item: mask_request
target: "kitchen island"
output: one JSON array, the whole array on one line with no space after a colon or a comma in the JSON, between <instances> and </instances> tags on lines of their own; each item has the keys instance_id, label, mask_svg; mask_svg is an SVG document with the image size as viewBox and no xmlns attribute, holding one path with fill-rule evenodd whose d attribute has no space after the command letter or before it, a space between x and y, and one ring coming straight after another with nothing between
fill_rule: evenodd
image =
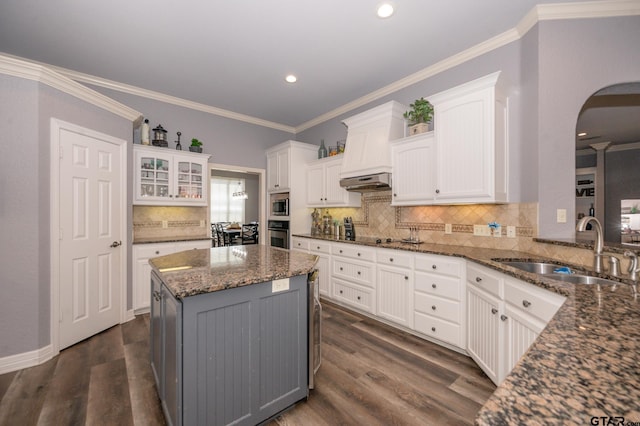
<instances>
[{"instance_id":1,"label":"kitchen island","mask_svg":"<svg viewBox=\"0 0 640 426\"><path fill-rule=\"evenodd\" d=\"M316 256L260 245L249 245L185 251L152 259L151 362L167 423L177 425L258 424L308 396L308 344L307 340L308 296L307 274L315 268Z\"/></svg>"}]
</instances>

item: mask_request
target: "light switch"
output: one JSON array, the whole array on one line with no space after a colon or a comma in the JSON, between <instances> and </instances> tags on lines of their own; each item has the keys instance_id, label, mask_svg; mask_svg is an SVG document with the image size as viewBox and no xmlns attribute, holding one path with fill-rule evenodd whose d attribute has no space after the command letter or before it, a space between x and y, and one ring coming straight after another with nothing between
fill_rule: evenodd
<instances>
[{"instance_id":1,"label":"light switch","mask_svg":"<svg viewBox=\"0 0 640 426\"><path fill-rule=\"evenodd\" d=\"M452 232L452 224L445 224L445 234L451 234Z\"/></svg>"},{"instance_id":2,"label":"light switch","mask_svg":"<svg viewBox=\"0 0 640 426\"><path fill-rule=\"evenodd\" d=\"M557 223L566 223L567 221L566 213L566 209L557 209Z\"/></svg>"}]
</instances>

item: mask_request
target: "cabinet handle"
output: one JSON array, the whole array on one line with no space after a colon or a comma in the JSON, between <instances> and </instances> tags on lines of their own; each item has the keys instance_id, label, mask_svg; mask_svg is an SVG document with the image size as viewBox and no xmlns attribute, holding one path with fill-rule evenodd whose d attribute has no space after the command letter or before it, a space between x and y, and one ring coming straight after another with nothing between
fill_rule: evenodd
<instances>
[{"instance_id":1,"label":"cabinet handle","mask_svg":"<svg viewBox=\"0 0 640 426\"><path fill-rule=\"evenodd\" d=\"M435 289L436 289L437 285L434 283L432 283L432 288Z\"/></svg>"},{"instance_id":2,"label":"cabinet handle","mask_svg":"<svg viewBox=\"0 0 640 426\"><path fill-rule=\"evenodd\" d=\"M317 246L317 250L321 249L320 248L320 246Z\"/></svg>"},{"instance_id":3,"label":"cabinet handle","mask_svg":"<svg viewBox=\"0 0 640 426\"><path fill-rule=\"evenodd\" d=\"M505 315L503 313L500 317L500 319L503 321L505 321L509 318Z\"/></svg>"},{"instance_id":4,"label":"cabinet handle","mask_svg":"<svg viewBox=\"0 0 640 426\"><path fill-rule=\"evenodd\" d=\"M392 195L395 197L398 195L395 193Z\"/></svg>"},{"instance_id":5,"label":"cabinet handle","mask_svg":"<svg viewBox=\"0 0 640 426\"><path fill-rule=\"evenodd\" d=\"M436 194L439 194L440 190L439 192L439 189L436 189L435 193L436 191Z\"/></svg>"},{"instance_id":6,"label":"cabinet handle","mask_svg":"<svg viewBox=\"0 0 640 426\"><path fill-rule=\"evenodd\" d=\"M436 310L436 306L434 304L431 308L433 308L431 309L435 311Z\"/></svg>"},{"instance_id":7,"label":"cabinet handle","mask_svg":"<svg viewBox=\"0 0 640 426\"><path fill-rule=\"evenodd\" d=\"M389 258L389 261L392 262L395 260L393 258Z\"/></svg>"},{"instance_id":8,"label":"cabinet handle","mask_svg":"<svg viewBox=\"0 0 640 426\"><path fill-rule=\"evenodd\" d=\"M359 271L357 271L357 275L361 275L361 272Z\"/></svg>"},{"instance_id":9,"label":"cabinet handle","mask_svg":"<svg viewBox=\"0 0 640 426\"><path fill-rule=\"evenodd\" d=\"M432 267L432 269L436 270L437 269L437 265L433 264Z\"/></svg>"},{"instance_id":10,"label":"cabinet handle","mask_svg":"<svg viewBox=\"0 0 640 426\"><path fill-rule=\"evenodd\" d=\"M410 278L407 276L405 276L404 279L407 280Z\"/></svg>"},{"instance_id":11,"label":"cabinet handle","mask_svg":"<svg viewBox=\"0 0 640 426\"><path fill-rule=\"evenodd\" d=\"M156 255L160 254L160 253L157 249L155 252Z\"/></svg>"},{"instance_id":12,"label":"cabinet handle","mask_svg":"<svg viewBox=\"0 0 640 426\"><path fill-rule=\"evenodd\" d=\"M437 328L433 327L431 328L432 332L435 332L437 330L435 329Z\"/></svg>"},{"instance_id":13,"label":"cabinet handle","mask_svg":"<svg viewBox=\"0 0 640 426\"><path fill-rule=\"evenodd\" d=\"M358 251L357 256L361 256L361 252L360 254Z\"/></svg>"},{"instance_id":14,"label":"cabinet handle","mask_svg":"<svg viewBox=\"0 0 640 426\"><path fill-rule=\"evenodd\" d=\"M495 315L498 311L496 308L492 308L491 311L491 313Z\"/></svg>"},{"instance_id":15,"label":"cabinet handle","mask_svg":"<svg viewBox=\"0 0 640 426\"><path fill-rule=\"evenodd\" d=\"M343 267L338 268L341 270L339 271L343 271Z\"/></svg>"},{"instance_id":16,"label":"cabinet handle","mask_svg":"<svg viewBox=\"0 0 640 426\"><path fill-rule=\"evenodd\" d=\"M482 278L477 276L475 279L476 282L479 283L482 281Z\"/></svg>"},{"instance_id":17,"label":"cabinet handle","mask_svg":"<svg viewBox=\"0 0 640 426\"><path fill-rule=\"evenodd\" d=\"M342 294L343 294L343 290L339 290L339 293Z\"/></svg>"},{"instance_id":18,"label":"cabinet handle","mask_svg":"<svg viewBox=\"0 0 640 426\"><path fill-rule=\"evenodd\" d=\"M153 292L153 296L156 301L160 301L161 300L161 296L160 292L154 290Z\"/></svg>"},{"instance_id":19,"label":"cabinet handle","mask_svg":"<svg viewBox=\"0 0 640 426\"><path fill-rule=\"evenodd\" d=\"M361 296L357 296L357 300L361 300Z\"/></svg>"},{"instance_id":20,"label":"cabinet handle","mask_svg":"<svg viewBox=\"0 0 640 426\"><path fill-rule=\"evenodd\" d=\"M342 248L341 250L340 248L339 253L342 254L343 252Z\"/></svg>"},{"instance_id":21,"label":"cabinet handle","mask_svg":"<svg viewBox=\"0 0 640 426\"><path fill-rule=\"evenodd\" d=\"M522 303L525 308L529 308L527 307L531 306L531 302L527 301L528 300L523 300Z\"/></svg>"}]
</instances>

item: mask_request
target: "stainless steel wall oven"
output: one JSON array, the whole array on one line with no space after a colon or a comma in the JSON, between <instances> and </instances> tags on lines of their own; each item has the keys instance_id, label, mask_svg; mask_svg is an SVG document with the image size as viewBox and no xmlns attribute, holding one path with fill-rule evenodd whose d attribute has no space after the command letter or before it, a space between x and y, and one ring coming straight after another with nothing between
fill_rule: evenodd
<instances>
[{"instance_id":1,"label":"stainless steel wall oven","mask_svg":"<svg viewBox=\"0 0 640 426\"><path fill-rule=\"evenodd\" d=\"M289 221L268 220L268 226L269 242L270 246L283 248L288 249L289 247Z\"/></svg>"}]
</instances>

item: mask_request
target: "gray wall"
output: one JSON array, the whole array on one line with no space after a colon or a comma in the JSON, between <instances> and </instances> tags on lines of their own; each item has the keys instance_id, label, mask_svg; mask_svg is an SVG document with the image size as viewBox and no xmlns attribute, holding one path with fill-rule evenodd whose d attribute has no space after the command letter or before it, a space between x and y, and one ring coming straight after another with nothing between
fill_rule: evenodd
<instances>
[{"instance_id":1,"label":"gray wall","mask_svg":"<svg viewBox=\"0 0 640 426\"><path fill-rule=\"evenodd\" d=\"M3 295L3 307L0 311L0 357L23 353L46 347L50 342L50 207L50 121L51 117L93 129L131 142L132 123L128 121L45 85L11 76L0 75L0 91L2 98L0 105L1 126L5 148L0 156L0 242L0 270Z\"/></svg>"},{"instance_id":2,"label":"gray wall","mask_svg":"<svg viewBox=\"0 0 640 426\"><path fill-rule=\"evenodd\" d=\"M169 147L174 147L177 139L176 131L182 131L181 142L183 150L187 150L193 137L203 141L203 152L211 155L209 162L221 164L266 169L266 161L265 150L270 147L293 138L293 134L217 116L202 112L99 87L90 87L140 112L150 120L150 125L152 129L160 123L168 132Z\"/></svg>"}]
</instances>

